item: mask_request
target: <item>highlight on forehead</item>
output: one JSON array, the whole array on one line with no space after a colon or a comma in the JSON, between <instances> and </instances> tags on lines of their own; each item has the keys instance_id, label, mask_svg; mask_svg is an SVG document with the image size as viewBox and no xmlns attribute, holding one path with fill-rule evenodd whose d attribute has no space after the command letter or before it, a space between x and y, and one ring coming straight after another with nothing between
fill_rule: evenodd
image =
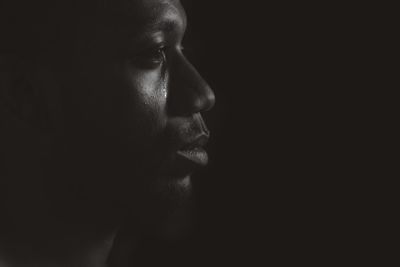
<instances>
[{"instance_id":1,"label":"highlight on forehead","mask_svg":"<svg viewBox=\"0 0 400 267\"><path fill-rule=\"evenodd\" d=\"M108 0L109 4L104 10L109 25L112 25L118 31L138 32L143 31L149 32L152 31L156 31L171 32L175 30L185 30L186 26L186 15L178 0L173 1L171 0L118 0L114 1Z\"/></svg>"},{"instance_id":2,"label":"highlight on forehead","mask_svg":"<svg viewBox=\"0 0 400 267\"><path fill-rule=\"evenodd\" d=\"M146 14L146 19L150 19L147 17L150 13L153 17L152 20L156 20L159 16L164 10L169 10L173 9L176 13L185 13L181 5L179 0L100 0L102 1L106 1L104 11L116 14L120 16L130 17L134 17L139 19L144 19L144 14ZM149 12L143 12L143 10L151 11Z\"/></svg>"}]
</instances>

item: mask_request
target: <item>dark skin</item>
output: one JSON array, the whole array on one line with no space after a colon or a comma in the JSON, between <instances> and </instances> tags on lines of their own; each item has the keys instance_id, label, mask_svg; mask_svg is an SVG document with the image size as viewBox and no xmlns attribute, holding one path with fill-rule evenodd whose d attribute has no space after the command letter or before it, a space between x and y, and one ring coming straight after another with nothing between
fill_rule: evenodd
<instances>
[{"instance_id":1,"label":"dark skin","mask_svg":"<svg viewBox=\"0 0 400 267\"><path fill-rule=\"evenodd\" d=\"M186 27L186 15L179 1L167 0L110 1L108 8L98 8L78 26L79 31L72 35L66 33L61 42L48 48L37 58L22 60L14 56L2 57L2 94L14 109L6 115L14 128L9 127L10 149L9 166L24 166L24 168L10 168L7 203L13 203L8 210L11 228L20 233L20 254L41 246L41 252L35 251L29 266L57 266L62 263L71 266L125 266L123 258L133 250L135 234L139 235L146 224L156 228L155 222L162 222L171 208L184 201L190 195L191 173L208 162L205 152L196 148L204 145L210 135L200 114L212 108L215 100L214 93L183 54L182 43ZM16 261L10 252L5 266L19 266L25 262ZM120 260L110 260L110 251ZM119 237L126 232L129 239ZM11 66L19 70L10 73ZM25 252L22 243L29 247Z\"/></svg>"}]
</instances>

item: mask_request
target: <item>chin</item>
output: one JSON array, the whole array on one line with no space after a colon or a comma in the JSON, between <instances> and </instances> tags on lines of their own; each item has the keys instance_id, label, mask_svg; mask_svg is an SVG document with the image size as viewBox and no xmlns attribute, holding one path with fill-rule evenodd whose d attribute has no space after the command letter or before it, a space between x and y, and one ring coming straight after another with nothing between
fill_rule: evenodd
<instances>
[{"instance_id":1,"label":"chin","mask_svg":"<svg viewBox=\"0 0 400 267\"><path fill-rule=\"evenodd\" d=\"M192 188L191 175L186 175L182 177L159 177L150 184L146 185L147 189L142 192L140 199L136 198L131 208L128 210L127 219L133 222L139 222L142 228L149 229L150 231L161 226L178 210L186 206L191 202Z\"/></svg>"},{"instance_id":2,"label":"chin","mask_svg":"<svg viewBox=\"0 0 400 267\"><path fill-rule=\"evenodd\" d=\"M178 206L185 203L192 195L192 186L191 175L185 175L187 176L170 178L165 179L165 177L159 178L154 187L154 193L150 195L155 199L171 206L172 207Z\"/></svg>"}]
</instances>

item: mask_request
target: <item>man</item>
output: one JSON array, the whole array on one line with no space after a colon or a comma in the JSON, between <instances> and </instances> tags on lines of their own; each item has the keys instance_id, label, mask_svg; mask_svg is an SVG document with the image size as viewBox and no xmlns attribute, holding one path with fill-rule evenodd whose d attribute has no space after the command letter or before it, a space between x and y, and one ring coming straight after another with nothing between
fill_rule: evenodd
<instances>
[{"instance_id":1,"label":"man","mask_svg":"<svg viewBox=\"0 0 400 267\"><path fill-rule=\"evenodd\" d=\"M207 154L203 148L209 137L209 132L200 114L210 109L215 102L213 92L182 53L182 42L187 22L183 8L178 0L150 0L20 1L4 0L1 7L0 82L1 148L0 267L29 266L127 266L130 262L135 240L144 231L153 229L164 220L169 211L184 200L190 194L191 174L196 168L207 164Z\"/></svg>"}]
</instances>

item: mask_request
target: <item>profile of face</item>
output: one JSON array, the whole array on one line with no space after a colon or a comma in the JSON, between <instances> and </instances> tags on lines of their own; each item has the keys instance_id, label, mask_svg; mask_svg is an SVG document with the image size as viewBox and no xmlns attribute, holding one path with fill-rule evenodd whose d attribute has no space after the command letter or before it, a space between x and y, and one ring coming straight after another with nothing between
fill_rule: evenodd
<instances>
[{"instance_id":1,"label":"profile of face","mask_svg":"<svg viewBox=\"0 0 400 267\"><path fill-rule=\"evenodd\" d=\"M184 55L182 46L187 20L183 7L178 0L121 0L107 1L106 6L94 7L90 14L81 18L77 25L71 17L71 32L62 33L56 45L48 48L35 63L37 67L32 72L32 84L39 88L46 101L51 124L44 126L45 131L54 141L44 169L44 186L59 210L61 202L70 203L77 199L84 199L103 210L107 207L130 206L140 209L140 205L154 199L177 198L190 192L191 175L196 168L206 165L208 160L204 147L209 137L209 133L201 114L213 107L215 100L214 93Z\"/></svg>"}]
</instances>

